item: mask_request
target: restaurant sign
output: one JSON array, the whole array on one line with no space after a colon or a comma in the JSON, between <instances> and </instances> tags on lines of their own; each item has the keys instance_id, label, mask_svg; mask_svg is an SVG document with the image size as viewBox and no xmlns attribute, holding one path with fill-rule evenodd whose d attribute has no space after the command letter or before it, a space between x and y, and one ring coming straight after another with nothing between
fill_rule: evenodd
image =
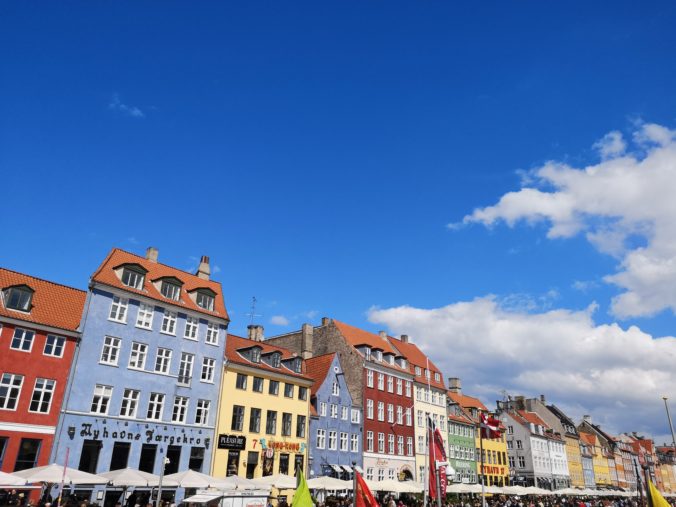
<instances>
[{"instance_id":1,"label":"restaurant sign","mask_svg":"<svg viewBox=\"0 0 676 507\"><path fill-rule=\"evenodd\" d=\"M246 436L235 435L219 434L218 439L218 449L239 450L244 450L246 447Z\"/></svg>"}]
</instances>

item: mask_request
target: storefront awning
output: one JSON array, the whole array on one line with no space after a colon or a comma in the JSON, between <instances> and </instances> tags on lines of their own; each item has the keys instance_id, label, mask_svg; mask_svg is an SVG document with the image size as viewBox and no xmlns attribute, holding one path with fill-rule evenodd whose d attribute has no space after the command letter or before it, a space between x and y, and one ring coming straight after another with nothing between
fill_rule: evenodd
<instances>
[{"instance_id":1,"label":"storefront awning","mask_svg":"<svg viewBox=\"0 0 676 507\"><path fill-rule=\"evenodd\" d=\"M330 467L337 473L342 473L342 469L341 469L340 465L330 464Z\"/></svg>"},{"instance_id":2,"label":"storefront awning","mask_svg":"<svg viewBox=\"0 0 676 507\"><path fill-rule=\"evenodd\" d=\"M352 472L352 468L350 466L346 465L340 465L345 472L350 473Z\"/></svg>"},{"instance_id":3,"label":"storefront awning","mask_svg":"<svg viewBox=\"0 0 676 507\"><path fill-rule=\"evenodd\" d=\"M205 504L212 501L218 500L224 495L220 494L207 494L201 493L203 494L197 494L190 497L184 499L183 502L192 503Z\"/></svg>"}]
</instances>

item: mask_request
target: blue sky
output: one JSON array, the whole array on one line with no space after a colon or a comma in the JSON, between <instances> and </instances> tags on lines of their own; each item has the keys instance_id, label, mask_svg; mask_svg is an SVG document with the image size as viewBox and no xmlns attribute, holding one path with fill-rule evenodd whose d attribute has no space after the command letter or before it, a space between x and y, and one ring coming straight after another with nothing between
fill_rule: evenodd
<instances>
[{"instance_id":1,"label":"blue sky","mask_svg":"<svg viewBox=\"0 0 676 507\"><path fill-rule=\"evenodd\" d=\"M606 160L631 155L640 161L650 157L651 147L674 148L651 125L676 128L676 67L674 61L676 6L670 2L565 2L389 2L277 2L205 3L73 2L66 4L5 3L0 8L0 94L0 163L4 192L2 265L81 288L112 245L142 254L148 245L158 246L162 262L193 269L200 255L209 254L224 286L234 333L244 333L252 295L268 335L328 315L369 329L411 333L451 375L458 371L488 401L502 388L534 394L540 380L516 379L497 357L492 380L454 360L453 323L434 340L424 335L428 324L397 309L440 309L493 297L505 322L568 312L572 321L591 314L581 333L602 334L607 324L622 333L635 325L650 338L672 336L675 320L669 294L649 308L614 304L613 299L627 292L644 301L651 284L644 278L610 284L604 277L628 271L620 266L656 236L636 224L666 223L673 208L665 205L658 216L623 216L621 203L609 210L584 209L581 203L596 200L580 190L574 211L584 223L568 235L549 234L560 218L530 206L528 213L498 206L480 217L472 212L497 206L503 196L534 185L546 192L566 191L536 173L549 159L568 165L575 175ZM619 410L617 397L601 400L575 391L561 404L576 412L596 408L609 414L607 425ZM622 229L623 251L607 249L608 231L617 220L632 224ZM662 414L649 401L644 408L652 414L644 430L666 435ZM675 379L658 364L648 386ZM668 158L666 180L656 178L655 190L674 183ZM613 136L593 147L610 132L620 133L622 149L612 147ZM589 187L603 202L608 182ZM663 354L675 354L674 341L662 340ZM673 259L670 248L656 246L666 263ZM625 405L647 395L645 385ZM604 247L588 236L603 232ZM642 202L654 200L648 189Z\"/></svg>"}]
</instances>

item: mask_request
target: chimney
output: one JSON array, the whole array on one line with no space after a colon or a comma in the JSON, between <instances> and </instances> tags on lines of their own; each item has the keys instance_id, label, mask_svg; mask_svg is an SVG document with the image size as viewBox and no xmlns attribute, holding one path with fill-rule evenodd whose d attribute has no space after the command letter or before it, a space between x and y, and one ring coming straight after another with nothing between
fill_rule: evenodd
<instances>
[{"instance_id":1,"label":"chimney","mask_svg":"<svg viewBox=\"0 0 676 507\"><path fill-rule=\"evenodd\" d=\"M544 405L546 405L546 399L544 394L541 394L540 397L540 402Z\"/></svg>"},{"instance_id":2,"label":"chimney","mask_svg":"<svg viewBox=\"0 0 676 507\"><path fill-rule=\"evenodd\" d=\"M405 334L402 334L400 337L401 342L404 343L409 343L409 336Z\"/></svg>"},{"instance_id":3,"label":"chimney","mask_svg":"<svg viewBox=\"0 0 676 507\"><path fill-rule=\"evenodd\" d=\"M307 359L312 358L313 354L313 326L308 323L303 323L301 330L301 355L303 359Z\"/></svg>"},{"instance_id":4,"label":"chimney","mask_svg":"<svg viewBox=\"0 0 676 507\"><path fill-rule=\"evenodd\" d=\"M326 317L322 317L321 321L321 325L322 327L327 326L330 324L331 320L330 318Z\"/></svg>"},{"instance_id":5,"label":"chimney","mask_svg":"<svg viewBox=\"0 0 676 507\"><path fill-rule=\"evenodd\" d=\"M584 415L583 416L583 422L585 422L591 425L592 423L592 416L588 414Z\"/></svg>"},{"instance_id":6,"label":"chimney","mask_svg":"<svg viewBox=\"0 0 676 507\"><path fill-rule=\"evenodd\" d=\"M379 334L380 338L386 341L387 341L387 333L385 331L381 330L378 334Z\"/></svg>"},{"instance_id":7,"label":"chimney","mask_svg":"<svg viewBox=\"0 0 676 507\"><path fill-rule=\"evenodd\" d=\"M515 397L515 401L516 409L519 410L525 410L525 397L523 396L517 396Z\"/></svg>"},{"instance_id":8,"label":"chimney","mask_svg":"<svg viewBox=\"0 0 676 507\"><path fill-rule=\"evenodd\" d=\"M259 325L252 324L247 326L248 332L248 339L255 341L264 341L264 330L263 326Z\"/></svg>"},{"instance_id":9,"label":"chimney","mask_svg":"<svg viewBox=\"0 0 676 507\"><path fill-rule=\"evenodd\" d=\"M460 394L462 393L461 386L461 379L456 377L449 377L448 380L448 390L454 393Z\"/></svg>"},{"instance_id":10,"label":"chimney","mask_svg":"<svg viewBox=\"0 0 676 507\"><path fill-rule=\"evenodd\" d=\"M157 263L158 261L158 255L159 253L157 248L152 246L147 248L146 253L146 259L152 262Z\"/></svg>"},{"instance_id":11,"label":"chimney","mask_svg":"<svg viewBox=\"0 0 676 507\"><path fill-rule=\"evenodd\" d=\"M199 266L196 275L200 278L206 280L210 280L210 274L209 257L202 255Z\"/></svg>"}]
</instances>

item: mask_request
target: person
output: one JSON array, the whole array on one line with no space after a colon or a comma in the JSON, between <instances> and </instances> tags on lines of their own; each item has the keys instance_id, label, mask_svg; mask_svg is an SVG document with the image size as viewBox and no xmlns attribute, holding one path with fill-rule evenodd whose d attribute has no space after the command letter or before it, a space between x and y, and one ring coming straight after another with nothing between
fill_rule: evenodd
<instances>
[{"instance_id":1,"label":"person","mask_svg":"<svg viewBox=\"0 0 676 507\"><path fill-rule=\"evenodd\" d=\"M394 499L393 496L390 496L388 501L387 503L387 507L396 507L396 504Z\"/></svg>"}]
</instances>

